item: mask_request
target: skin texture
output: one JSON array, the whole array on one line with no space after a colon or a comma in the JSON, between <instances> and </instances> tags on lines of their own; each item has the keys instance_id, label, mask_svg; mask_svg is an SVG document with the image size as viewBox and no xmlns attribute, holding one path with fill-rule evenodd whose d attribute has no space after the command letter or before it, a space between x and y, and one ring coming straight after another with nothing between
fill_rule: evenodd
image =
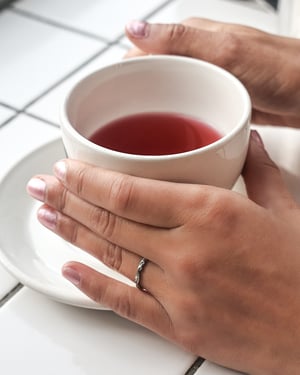
<instances>
[{"instance_id":1,"label":"skin texture","mask_svg":"<svg viewBox=\"0 0 300 375\"><path fill-rule=\"evenodd\" d=\"M270 159L257 132L253 131L243 175L249 197L231 191L210 186L182 184L143 179L106 170L68 159L57 162L54 167L54 175L37 175L27 184L28 193L44 203L38 211L39 222L60 236L90 253L109 266L133 280L141 257L149 259L142 274L142 286L148 289L146 293L100 274L80 263L70 262L62 270L64 276L91 298L110 308L118 314L142 325L193 353L221 364L252 375L299 375L300 361L300 294L300 251L300 208L290 195L276 166ZM289 63L292 46L297 41L280 38L243 27L193 19L185 22L191 26L169 25L130 24L126 32L139 29L139 36L129 36L139 49L132 51L131 55L146 53L175 53L207 59L231 70L248 86L254 105L253 115L262 120L266 118L292 120L290 125L295 125L299 117L299 87L295 89L295 80L286 82L282 76L294 76L298 68ZM227 51L222 47L233 31L243 43L236 43ZM282 59L285 50L288 68L278 70L276 63ZM237 53L237 44L242 48L237 55L239 59L229 57L230 53ZM222 49L208 48L217 45ZM255 76L260 72L260 80ZM252 58L250 65L247 56Z\"/></svg>"}]
</instances>

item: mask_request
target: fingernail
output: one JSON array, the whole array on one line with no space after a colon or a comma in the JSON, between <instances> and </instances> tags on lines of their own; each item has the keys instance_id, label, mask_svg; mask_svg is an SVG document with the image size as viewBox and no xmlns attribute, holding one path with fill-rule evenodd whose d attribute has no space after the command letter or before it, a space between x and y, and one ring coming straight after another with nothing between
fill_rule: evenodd
<instances>
[{"instance_id":1,"label":"fingernail","mask_svg":"<svg viewBox=\"0 0 300 375\"><path fill-rule=\"evenodd\" d=\"M55 176L59 178L60 180L64 181L66 176L66 171L67 169L65 161L58 161L54 166L54 172Z\"/></svg>"},{"instance_id":2,"label":"fingernail","mask_svg":"<svg viewBox=\"0 0 300 375\"><path fill-rule=\"evenodd\" d=\"M62 271L63 276L72 283L76 286L78 286L80 285L80 281L81 279L80 275L75 269L70 267L71 266L63 266Z\"/></svg>"},{"instance_id":3,"label":"fingernail","mask_svg":"<svg viewBox=\"0 0 300 375\"><path fill-rule=\"evenodd\" d=\"M264 144L262 139L259 133L255 130L251 130L251 137L260 147L264 148Z\"/></svg>"},{"instance_id":4,"label":"fingernail","mask_svg":"<svg viewBox=\"0 0 300 375\"><path fill-rule=\"evenodd\" d=\"M139 39L146 38L149 34L149 25L147 22L143 21L137 21L135 20L130 22L126 25L126 29L128 33L132 36L136 38L141 38Z\"/></svg>"},{"instance_id":5,"label":"fingernail","mask_svg":"<svg viewBox=\"0 0 300 375\"><path fill-rule=\"evenodd\" d=\"M53 230L56 228L57 218L57 212L49 208L41 207L38 211L38 218L41 223L46 227L52 230Z\"/></svg>"},{"instance_id":6,"label":"fingernail","mask_svg":"<svg viewBox=\"0 0 300 375\"><path fill-rule=\"evenodd\" d=\"M33 178L31 179L30 179L27 185L27 191L32 197L41 201L44 201L45 196L46 184L42 179L38 178Z\"/></svg>"}]
</instances>

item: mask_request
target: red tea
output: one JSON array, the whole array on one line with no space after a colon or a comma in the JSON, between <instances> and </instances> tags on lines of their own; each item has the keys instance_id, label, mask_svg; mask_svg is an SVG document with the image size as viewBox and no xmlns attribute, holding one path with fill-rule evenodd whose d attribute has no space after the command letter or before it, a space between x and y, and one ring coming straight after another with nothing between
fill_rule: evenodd
<instances>
[{"instance_id":1,"label":"red tea","mask_svg":"<svg viewBox=\"0 0 300 375\"><path fill-rule=\"evenodd\" d=\"M92 142L101 146L117 151L125 153L144 155L157 155L176 154L196 149L205 146L214 142L221 138L221 135L212 127L192 117L170 113L144 113L127 116L115 120L98 129L90 138Z\"/></svg>"}]
</instances>

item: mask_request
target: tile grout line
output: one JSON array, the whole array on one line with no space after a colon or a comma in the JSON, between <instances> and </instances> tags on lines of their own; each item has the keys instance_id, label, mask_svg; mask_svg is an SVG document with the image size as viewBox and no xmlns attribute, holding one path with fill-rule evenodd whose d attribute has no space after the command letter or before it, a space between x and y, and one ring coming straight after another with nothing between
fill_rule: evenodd
<instances>
[{"instance_id":1,"label":"tile grout line","mask_svg":"<svg viewBox=\"0 0 300 375\"><path fill-rule=\"evenodd\" d=\"M60 125L47 119L35 114L21 110L19 110L6 104L2 102L0 102L0 106L7 108L14 111L15 113L8 118L3 122L0 125L0 129L4 127L18 116L22 114L40 121L41 122L45 123L46 125L50 125L56 128L60 128Z\"/></svg>"},{"instance_id":2,"label":"tile grout line","mask_svg":"<svg viewBox=\"0 0 300 375\"><path fill-rule=\"evenodd\" d=\"M8 109L12 110L16 112L18 112L18 109L12 106L1 101L0 100L0 105Z\"/></svg>"},{"instance_id":3,"label":"tile grout line","mask_svg":"<svg viewBox=\"0 0 300 375\"><path fill-rule=\"evenodd\" d=\"M14 287L14 288L3 297L0 301L0 308L2 307L13 297L23 288L23 284L19 283Z\"/></svg>"},{"instance_id":4,"label":"tile grout line","mask_svg":"<svg viewBox=\"0 0 300 375\"><path fill-rule=\"evenodd\" d=\"M176 1L174 0L167 0L161 3L163 4L160 5L154 10L148 14L145 18L146 19L150 18L151 17L157 13L162 10L167 6L172 3Z\"/></svg>"},{"instance_id":5,"label":"tile grout line","mask_svg":"<svg viewBox=\"0 0 300 375\"><path fill-rule=\"evenodd\" d=\"M41 93L25 105L20 111L20 112L24 112L31 106L54 89L60 85L64 82L82 69L87 65L97 58L103 54L108 50L115 45L115 43L111 43L111 44L104 46L101 50L94 54L78 66L69 72L51 85ZM120 47L124 48L124 52L125 54L126 50L123 45Z\"/></svg>"},{"instance_id":6,"label":"tile grout line","mask_svg":"<svg viewBox=\"0 0 300 375\"><path fill-rule=\"evenodd\" d=\"M176 1L177 0L166 0L160 5L149 13L143 17L143 20L147 20L163 9L170 4ZM116 42L120 42L120 40L124 37L124 33L123 33L115 39Z\"/></svg>"},{"instance_id":7,"label":"tile grout line","mask_svg":"<svg viewBox=\"0 0 300 375\"><path fill-rule=\"evenodd\" d=\"M194 375L196 372L202 365L205 361L206 360L200 357L198 357L191 366L185 373L184 375Z\"/></svg>"},{"instance_id":8,"label":"tile grout line","mask_svg":"<svg viewBox=\"0 0 300 375\"><path fill-rule=\"evenodd\" d=\"M0 7L0 11L1 11L8 8L9 6L9 4L10 6L12 2L16 0L2 0Z\"/></svg>"},{"instance_id":9,"label":"tile grout line","mask_svg":"<svg viewBox=\"0 0 300 375\"><path fill-rule=\"evenodd\" d=\"M124 35L123 33L117 37L112 41L107 40L106 38L90 32L83 30L79 28L73 27L51 19L31 12L26 10L17 8L12 4L6 8L10 10L14 13L24 17L32 19L41 23L47 24L57 28L72 32L80 35L100 41L105 42L103 43L110 44L119 41ZM166 0L160 5L152 11L142 18L147 19L151 17L168 5L176 0Z\"/></svg>"},{"instance_id":10,"label":"tile grout line","mask_svg":"<svg viewBox=\"0 0 300 375\"><path fill-rule=\"evenodd\" d=\"M73 75L82 69L91 62L109 49L115 45L117 45L124 49L125 53L127 49L120 41L124 35L122 34L110 42L104 39L96 37L97 40L107 43L102 49L71 71L64 76L53 84L24 106L22 109L18 110L18 113L24 113L28 114L27 109L39 100L61 84ZM27 11L22 10L15 8L13 4L6 8L22 16L34 19L42 23L44 22L51 25L61 29L65 29L73 32L77 34L81 34L87 37L89 36L89 33L82 32L81 30L75 28L71 28L62 24L55 22L43 17L37 16ZM159 6L154 10L144 17L148 19L168 5L176 0L166 0ZM10 121L8 120L0 126L2 127Z\"/></svg>"},{"instance_id":11,"label":"tile grout line","mask_svg":"<svg viewBox=\"0 0 300 375\"><path fill-rule=\"evenodd\" d=\"M145 20L147 20L163 9L170 4L176 1L177 0L166 0L159 6L142 18ZM120 41L124 36L123 32L120 36L115 39L116 42L120 42Z\"/></svg>"},{"instance_id":12,"label":"tile grout line","mask_svg":"<svg viewBox=\"0 0 300 375\"><path fill-rule=\"evenodd\" d=\"M8 9L15 13L25 17L31 18L43 23L49 24L58 28L67 30L75 33L81 35L102 41L107 44L102 49L71 71L64 76L49 87L28 103L21 109L17 109L3 103L0 103L7 107L20 113L24 113L29 114L26 110L32 105L44 96L61 84L66 80L79 71L95 59L108 50L111 46L117 45L125 50L128 47L121 43L121 39L125 36L122 34L110 42L103 38L91 33L86 32L82 30L71 27L58 22L53 21L45 17L36 15L28 11L16 8L13 3L3 9ZM159 6L143 18L147 19L151 17L161 10L165 7L176 1L174 0L166 0ZM57 126L58 125L53 123L52 122L37 116L37 118L50 124ZM9 119L2 124L0 126L1 127L11 120Z\"/></svg>"},{"instance_id":13,"label":"tile grout line","mask_svg":"<svg viewBox=\"0 0 300 375\"><path fill-rule=\"evenodd\" d=\"M0 129L2 128L13 120L21 113L23 113L20 110L16 108L1 101L0 102L0 106L1 106L10 110L14 112L11 116L8 117L5 121L0 124Z\"/></svg>"},{"instance_id":14,"label":"tile grout line","mask_svg":"<svg viewBox=\"0 0 300 375\"><path fill-rule=\"evenodd\" d=\"M10 10L14 13L20 16L31 19L40 23L45 24L67 31L92 39L103 42L107 44L110 41L106 39L93 33L92 33L70 26L61 23L50 19L25 10L16 8L13 5L6 8Z\"/></svg>"},{"instance_id":15,"label":"tile grout line","mask_svg":"<svg viewBox=\"0 0 300 375\"><path fill-rule=\"evenodd\" d=\"M52 126L56 128L60 128L60 125L57 123L51 121L38 115L28 112L24 111L20 112L20 113L32 118L40 121L48 125Z\"/></svg>"},{"instance_id":16,"label":"tile grout line","mask_svg":"<svg viewBox=\"0 0 300 375\"><path fill-rule=\"evenodd\" d=\"M21 112L17 112L11 116L6 120L2 123L0 125L0 129L2 129L4 127L18 116Z\"/></svg>"}]
</instances>

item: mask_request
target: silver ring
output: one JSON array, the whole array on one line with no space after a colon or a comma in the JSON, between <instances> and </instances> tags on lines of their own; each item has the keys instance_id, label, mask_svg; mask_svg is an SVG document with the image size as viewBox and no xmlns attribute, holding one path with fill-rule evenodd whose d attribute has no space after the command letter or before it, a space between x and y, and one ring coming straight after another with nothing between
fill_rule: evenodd
<instances>
[{"instance_id":1,"label":"silver ring","mask_svg":"<svg viewBox=\"0 0 300 375\"><path fill-rule=\"evenodd\" d=\"M136 287L140 290L144 292L147 292L147 289L143 288L141 284L141 280L142 272L144 268L148 261L149 260L143 257L140 261L138 265L134 281L136 285Z\"/></svg>"}]
</instances>

